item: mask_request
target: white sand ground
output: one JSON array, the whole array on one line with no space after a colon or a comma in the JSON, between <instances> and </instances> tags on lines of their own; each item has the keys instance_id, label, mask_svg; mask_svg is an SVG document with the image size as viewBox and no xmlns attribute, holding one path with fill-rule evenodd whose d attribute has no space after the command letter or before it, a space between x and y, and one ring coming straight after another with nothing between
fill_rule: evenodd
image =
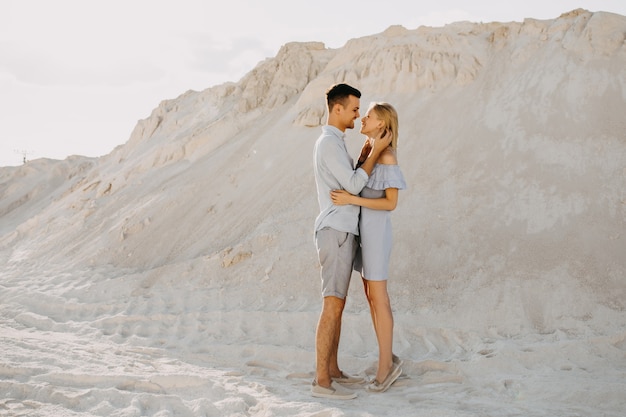
<instances>
[{"instance_id":1,"label":"white sand ground","mask_svg":"<svg viewBox=\"0 0 626 417\"><path fill-rule=\"evenodd\" d=\"M391 29L332 50L317 43L290 43L238 82L184 94L160 104L150 117L140 121L128 142L101 159L73 157L63 161L37 160L20 167L0 167L0 416L623 416L626 408L626 70L626 16L576 10L553 20L479 24L463 22L441 28ZM317 208L312 172L312 147L324 118L323 90L335 81L348 81L363 90L362 108L372 100L388 100L399 109L401 128L399 159L409 185L393 215L395 241L390 287L395 317L395 352L405 359L404 374L386 394L367 394L360 386L358 399L344 402L314 399L308 394L314 366L314 331L320 307L319 274L311 231ZM371 376L376 362L376 343L359 281L355 274L345 314L340 355L344 370ZM351 131L347 139L354 154L363 138Z\"/></svg>"}]
</instances>

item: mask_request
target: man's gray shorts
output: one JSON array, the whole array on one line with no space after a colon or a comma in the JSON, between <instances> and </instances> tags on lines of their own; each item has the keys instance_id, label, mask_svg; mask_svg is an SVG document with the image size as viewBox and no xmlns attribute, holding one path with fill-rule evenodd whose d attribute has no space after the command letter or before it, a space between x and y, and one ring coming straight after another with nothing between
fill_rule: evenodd
<instances>
[{"instance_id":1,"label":"man's gray shorts","mask_svg":"<svg viewBox=\"0 0 626 417\"><path fill-rule=\"evenodd\" d=\"M353 262L357 246L356 236L347 232L342 232L329 228L324 228L316 232L315 237L316 245L321 269L322 297L333 296L342 299L346 299L353 268Z\"/></svg>"}]
</instances>

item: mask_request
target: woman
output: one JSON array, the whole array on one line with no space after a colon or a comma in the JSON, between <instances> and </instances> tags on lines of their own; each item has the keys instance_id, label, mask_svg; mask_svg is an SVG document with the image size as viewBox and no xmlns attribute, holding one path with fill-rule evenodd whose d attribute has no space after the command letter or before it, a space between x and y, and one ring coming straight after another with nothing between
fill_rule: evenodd
<instances>
[{"instance_id":1,"label":"woman","mask_svg":"<svg viewBox=\"0 0 626 417\"><path fill-rule=\"evenodd\" d=\"M355 262L355 267L361 274L379 347L379 358L376 376L367 387L368 391L377 392L385 392L402 372L400 359L392 353L393 335L393 316L387 290L388 269L392 243L392 232L390 212L396 208L398 197L398 190L406 188L404 177L397 163L396 153L398 133L398 119L396 110L388 103L379 102L371 104L363 119L360 132L368 136L362 150L359 163L366 159L371 149L370 142L375 138L389 134L393 135L391 143L380 155L365 187L359 196L353 195L344 190L335 190L330 193L333 203L339 205L351 204L361 206L359 228L361 247Z\"/></svg>"}]
</instances>

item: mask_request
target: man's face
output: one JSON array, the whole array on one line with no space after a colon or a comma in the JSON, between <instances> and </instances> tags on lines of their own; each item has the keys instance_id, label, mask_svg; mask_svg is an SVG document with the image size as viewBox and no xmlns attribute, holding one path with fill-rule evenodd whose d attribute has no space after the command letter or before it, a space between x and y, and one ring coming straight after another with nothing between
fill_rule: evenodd
<instances>
[{"instance_id":1,"label":"man's face","mask_svg":"<svg viewBox=\"0 0 626 417\"><path fill-rule=\"evenodd\" d=\"M345 129L350 129L354 128L354 121L360 117L359 109L360 107L360 99L352 95L351 94L348 98L346 106L340 106L341 111L340 116L341 122Z\"/></svg>"}]
</instances>

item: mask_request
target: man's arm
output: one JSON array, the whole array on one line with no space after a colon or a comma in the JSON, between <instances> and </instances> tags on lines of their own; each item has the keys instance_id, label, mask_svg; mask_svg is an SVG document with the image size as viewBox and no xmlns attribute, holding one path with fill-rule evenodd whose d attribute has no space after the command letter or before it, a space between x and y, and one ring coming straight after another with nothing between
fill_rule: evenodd
<instances>
[{"instance_id":1,"label":"man's arm","mask_svg":"<svg viewBox=\"0 0 626 417\"><path fill-rule=\"evenodd\" d=\"M353 194L358 194L366 184L368 179L368 174L364 171L359 169L355 170L351 164L349 155L346 154L345 147L341 147L331 141L321 143L319 151L321 155L320 159L327 174L328 178L331 183L327 184L332 188L342 188Z\"/></svg>"}]
</instances>

